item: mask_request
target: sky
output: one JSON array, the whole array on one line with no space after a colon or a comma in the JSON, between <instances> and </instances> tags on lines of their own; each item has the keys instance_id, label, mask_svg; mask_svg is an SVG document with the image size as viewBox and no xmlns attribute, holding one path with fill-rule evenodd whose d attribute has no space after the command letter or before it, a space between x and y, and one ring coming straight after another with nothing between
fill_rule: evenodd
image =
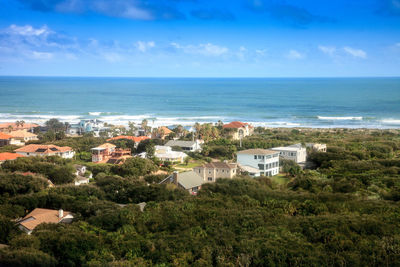
<instances>
[{"instance_id":1,"label":"sky","mask_svg":"<svg viewBox=\"0 0 400 267\"><path fill-rule=\"evenodd\" d=\"M1 0L0 7L0 75L35 76L101 76L124 77L371 77L400 76L400 0L203 0Z\"/></svg>"}]
</instances>

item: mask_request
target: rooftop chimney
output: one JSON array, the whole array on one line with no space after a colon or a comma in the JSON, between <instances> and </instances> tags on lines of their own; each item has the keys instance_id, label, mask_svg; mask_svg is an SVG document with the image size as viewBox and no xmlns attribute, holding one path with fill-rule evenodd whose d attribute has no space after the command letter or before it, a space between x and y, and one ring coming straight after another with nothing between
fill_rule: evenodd
<instances>
[{"instance_id":1,"label":"rooftop chimney","mask_svg":"<svg viewBox=\"0 0 400 267\"><path fill-rule=\"evenodd\" d=\"M176 171L174 171L172 175L173 181L174 184L178 185L178 172Z\"/></svg>"},{"instance_id":2,"label":"rooftop chimney","mask_svg":"<svg viewBox=\"0 0 400 267\"><path fill-rule=\"evenodd\" d=\"M59 209L58 213L58 217L61 218L63 218L63 209Z\"/></svg>"}]
</instances>

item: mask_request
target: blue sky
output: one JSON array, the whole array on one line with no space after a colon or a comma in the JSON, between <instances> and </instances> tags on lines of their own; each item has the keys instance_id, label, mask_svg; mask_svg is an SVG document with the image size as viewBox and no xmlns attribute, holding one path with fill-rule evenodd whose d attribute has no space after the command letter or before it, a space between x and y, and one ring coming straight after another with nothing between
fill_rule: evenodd
<instances>
[{"instance_id":1,"label":"blue sky","mask_svg":"<svg viewBox=\"0 0 400 267\"><path fill-rule=\"evenodd\" d=\"M361 76L400 76L400 0L330 0L213 0L53 0L2 0L0 12L0 75L81 76L177 77L326 77Z\"/></svg>"}]
</instances>

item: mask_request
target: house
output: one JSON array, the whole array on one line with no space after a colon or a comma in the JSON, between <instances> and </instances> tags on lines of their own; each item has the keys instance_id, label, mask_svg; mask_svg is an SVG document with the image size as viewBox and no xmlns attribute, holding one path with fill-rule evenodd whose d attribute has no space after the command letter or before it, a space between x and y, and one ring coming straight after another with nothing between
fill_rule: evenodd
<instances>
[{"instance_id":1,"label":"house","mask_svg":"<svg viewBox=\"0 0 400 267\"><path fill-rule=\"evenodd\" d=\"M38 124L30 123L21 123L13 122L15 123L9 122L7 123L0 123L0 132L8 132L16 130L26 130L33 131L34 127L35 128L40 126Z\"/></svg>"},{"instance_id":2,"label":"house","mask_svg":"<svg viewBox=\"0 0 400 267\"><path fill-rule=\"evenodd\" d=\"M165 137L172 133L173 133L173 131L164 126L162 126L155 129L154 128L154 132L152 134L152 138L165 139Z\"/></svg>"},{"instance_id":3,"label":"house","mask_svg":"<svg viewBox=\"0 0 400 267\"><path fill-rule=\"evenodd\" d=\"M183 152L177 151L172 151L172 148L168 146L155 146L155 151L154 156L159 159L163 161L179 162L182 163L187 156L188 155Z\"/></svg>"},{"instance_id":4,"label":"house","mask_svg":"<svg viewBox=\"0 0 400 267\"><path fill-rule=\"evenodd\" d=\"M280 153L280 157L286 159L295 161L297 163L302 163L306 162L307 153L305 148L300 144L296 144L292 145L283 147L279 147L271 148L271 150L277 151Z\"/></svg>"},{"instance_id":5,"label":"house","mask_svg":"<svg viewBox=\"0 0 400 267\"><path fill-rule=\"evenodd\" d=\"M308 143L307 142L306 147L312 149L313 151L320 152L326 152L327 150L327 146L326 144L314 143Z\"/></svg>"},{"instance_id":6,"label":"house","mask_svg":"<svg viewBox=\"0 0 400 267\"><path fill-rule=\"evenodd\" d=\"M237 162L240 168L244 171L249 173L249 175L257 177L261 175L266 176L273 176L279 174L279 152L271 150L263 149L250 149L237 152Z\"/></svg>"},{"instance_id":7,"label":"house","mask_svg":"<svg viewBox=\"0 0 400 267\"><path fill-rule=\"evenodd\" d=\"M78 124L71 124L67 130L67 134L74 135L87 133L92 132L95 137L99 137L101 132L107 132L110 128L106 126L105 127L105 122L102 121L97 119L83 119L85 120L81 120Z\"/></svg>"},{"instance_id":8,"label":"house","mask_svg":"<svg viewBox=\"0 0 400 267\"><path fill-rule=\"evenodd\" d=\"M254 129L250 124L241 122L239 121L235 121L228 124L224 124L223 127L225 129L234 129L232 137L233 140L238 140L242 138L250 135L253 133Z\"/></svg>"},{"instance_id":9,"label":"house","mask_svg":"<svg viewBox=\"0 0 400 267\"><path fill-rule=\"evenodd\" d=\"M89 175L89 177L85 177L86 169L87 171L86 166L82 165L75 164L74 166L75 170L75 175L76 177L74 181L75 186L78 186L84 184L89 184L90 178L92 178L92 174Z\"/></svg>"},{"instance_id":10,"label":"house","mask_svg":"<svg viewBox=\"0 0 400 267\"><path fill-rule=\"evenodd\" d=\"M232 179L237 173L237 164L235 163L219 162L211 162L205 164L201 166L193 167L193 171L202 177L204 182L214 182L219 178L228 178Z\"/></svg>"},{"instance_id":11,"label":"house","mask_svg":"<svg viewBox=\"0 0 400 267\"><path fill-rule=\"evenodd\" d=\"M116 148L116 146L110 143L106 143L91 149L92 153L92 162L97 163L102 163L119 164L124 162L126 158L128 158L132 157L131 155L131 151L130 149L126 149Z\"/></svg>"},{"instance_id":12,"label":"house","mask_svg":"<svg viewBox=\"0 0 400 267\"><path fill-rule=\"evenodd\" d=\"M180 147L183 151L187 151L192 152L201 151L201 144L204 142L201 140L191 141L173 140L169 140L165 145L165 146L174 147Z\"/></svg>"},{"instance_id":13,"label":"house","mask_svg":"<svg viewBox=\"0 0 400 267\"><path fill-rule=\"evenodd\" d=\"M172 183L183 189L187 190L190 194L195 195L196 195L201 188L201 187L204 182L202 177L193 171L189 171L187 172L183 172L181 173L175 172L159 183L161 184L168 183Z\"/></svg>"},{"instance_id":14,"label":"house","mask_svg":"<svg viewBox=\"0 0 400 267\"><path fill-rule=\"evenodd\" d=\"M29 132L25 130L15 130L17 131L12 131L8 134L10 135L14 138L12 139L18 140L24 143L27 142L31 141L35 141L39 139L38 138L37 135Z\"/></svg>"},{"instance_id":15,"label":"house","mask_svg":"<svg viewBox=\"0 0 400 267\"><path fill-rule=\"evenodd\" d=\"M8 145L10 145L12 138L12 136L11 135L0 132L0 147Z\"/></svg>"},{"instance_id":16,"label":"house","mask_svg":"<svg viewBox=\"0 0 400 267\"><path fill-rule=\"evenodd\" d=\"M74 217L70 212L64 211L62 209L58 210L45 209L37 208L28 214L23 218L17 222L18 228L27 233L27 234L31 234L36 227L42 223L71 223Z\"/></svg>"},{"instance_id":17,"label":"house","mask_svg":"<svg viewBox=\"0 0 400 267\"><path fill-rule=\"evenodd\" d=\"M21 155L26 156L59 156L63 158L73 158L75 154L75 153L71 147L62 147L54 145L45 145L35 144L31 144L17 149L16 148L15 152Z\"/></svg>"},{"instance_id":18,"label":"house","mask_svg":"<svg viewBox=\"0 0 400 267\"><path fill-rule=\"evenodd\" d=\"M16 153L2 152L4 153L0 153L0 165L6 161L9 160L14 160L20 157L24 157L25 156Z\"/></svg>"},{"instance_id":19,"label":"house","mask_svg":"<svg viewBox=\"0 0 400 267\"><path fill-rule=\"evenodd\" d=\"M132 140L135 144L135 148L137 148L137 147L141 141L146 140L151 138L147 136L131 136L121 135L119 136L118 136L107 139L108 143L109 141L125 139L126 140Z\"/></svg>"},{"instance_id":20,"label":"house","mask_svg":"<svg viewBox=\"0 0 400 267\"><path fill-rule=\"evenodd\" d=\"M108 160L112 155L116 148L117 147L113 144L109 143L105 143L97 147L91 149L92 155L92 162L96 163L101 162Z\"/></svg>"}]
</instances>

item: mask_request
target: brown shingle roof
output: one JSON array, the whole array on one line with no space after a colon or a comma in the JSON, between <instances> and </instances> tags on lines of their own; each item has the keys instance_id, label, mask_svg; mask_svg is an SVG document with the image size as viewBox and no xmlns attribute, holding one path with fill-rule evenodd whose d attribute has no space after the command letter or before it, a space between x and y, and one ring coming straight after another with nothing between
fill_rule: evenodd
<instances>
[{"instance_id":1,"label":"brown shingle roof","mask_svg":"<svg viewBox=\"0 0 400 267\"><path fill-rule=\"evenodd\" d=\"M210 162L205 164L201 166L207 168L213 168L225 169L229 168L230 169L234 169L236 168L236 164L232 164L224 162Z\"/></svg>"},{"instance_id":2,"label":"brown shingle roof","mask_svg":"<svg viewBox=\"0 0 400 267\"><path fill-rule=\"evenodd\" d=\"M32 230L37 226L42 223L58 223L64 218L71 213L63 210L63 217L59 219L59 211L57 210L46 209L38 208L37 208L25 216L22 220L19 221L19 224L30 230Z\"/></svg>"},{"instance_id":3,"label":"brown shingle roof","mask_svg":"<svg viewBox=\"0 0 400 267\"><path fill-rule=\"evenodd\" d=\"M32 144L16 149L15 152L35 153L52 154L50 153L63 152L72 151L72 148L67 146L63 147L61 147L54 145L45 145L35 144Z\"/></svg>"},{"instance_id":4,"label":"brown shingle roof","mask_svg":"<svg viewBox=\"0 0 400 267\"><path fill-rule=\"evenodd\" d=\"M237 154L242 154L259 155L269 155L278 153L280 152L264 149L247 149L249 150L245 150L237 152Z\"/></svg>"}]
</instances>

